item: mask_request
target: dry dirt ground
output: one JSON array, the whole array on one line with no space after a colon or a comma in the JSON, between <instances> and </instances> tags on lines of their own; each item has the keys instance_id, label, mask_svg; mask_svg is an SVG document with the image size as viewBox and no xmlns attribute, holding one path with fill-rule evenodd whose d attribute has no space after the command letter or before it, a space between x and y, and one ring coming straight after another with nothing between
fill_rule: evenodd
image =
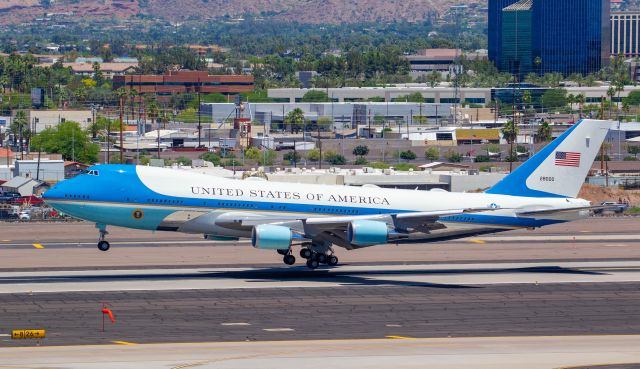
<instances>
[{"instance_id":1,"label":"dry dirt ground","mask_svg":"<svg viewBox=\"0 0 640 369\"><path fill-rule=\"evenodd\" d=\"M605 188L593 185L584 184L578 196L579 197L589 200L594 204L598 204L604 201L626 201L633 206L640 206L640 190L623 190L611 187Z\"/></svg>"}]
</instances>

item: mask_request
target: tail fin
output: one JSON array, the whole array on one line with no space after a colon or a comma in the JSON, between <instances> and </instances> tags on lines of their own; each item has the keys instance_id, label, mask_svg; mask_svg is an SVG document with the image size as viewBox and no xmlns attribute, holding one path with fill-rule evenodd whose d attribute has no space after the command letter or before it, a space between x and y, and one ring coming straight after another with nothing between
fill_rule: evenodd
<instances>
[{"instance_id":1,"label":"tail fin","mask_svg":"<svg viewBox=\"0 0 640 369\"><path fill-rule=\"evenodd\" d=\"M611 125L611 121L593 120L581 120L569 129L562 135L550 143L514 171L491 188L485 193L529 197L576 197L587 175Z\"/></svg>"}]
</instances>

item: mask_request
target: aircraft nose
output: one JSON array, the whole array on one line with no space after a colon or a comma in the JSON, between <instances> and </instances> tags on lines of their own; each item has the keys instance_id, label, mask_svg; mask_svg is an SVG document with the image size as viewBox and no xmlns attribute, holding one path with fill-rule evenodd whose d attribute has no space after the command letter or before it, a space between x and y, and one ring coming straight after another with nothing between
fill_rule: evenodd
<instances>
[{"instance_id":1,"label":"aircraft nose","mask_svg":"<svg viewBox=\"0 0 640 369\"><path fill-rule=\"evenodd\" d=\"M66 187L64 181L59 183L58 183L51 188L45 192L43 193L42 198L45 200L53 200L63 198L65 194L64 187Z\"/></svg>"}]
</instances>

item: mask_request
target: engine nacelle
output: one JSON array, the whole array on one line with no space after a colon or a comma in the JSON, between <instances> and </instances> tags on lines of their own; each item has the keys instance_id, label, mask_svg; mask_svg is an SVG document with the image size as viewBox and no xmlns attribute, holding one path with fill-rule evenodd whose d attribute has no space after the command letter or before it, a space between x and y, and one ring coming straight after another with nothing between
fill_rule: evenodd
<instances>
[{"instance_id":1,"label":"engine nacelle","mask_svg":"<svg viewBox=\"0 0 640 369\"><path fill-rule=\"evenodd\" d=\"M280 250L288 250L291 244L293 235L291 229L287 227L275 225L264 224L264 225L255 226L252 231L252 246L259 249Z\"/></svg>"},{"instance_id":2,"label":"engine nacelle","mask_svg":"<svg viewBox=\"0 0 640 369\"><path fill-rule=\"evenodd\" d=\"M389 230L386 223L378 221L364 220L357 220L349 223L347 234L347 239L351 244L359 246L369 246L386 243L389 238Z\"/></svg>"}]
</instances>

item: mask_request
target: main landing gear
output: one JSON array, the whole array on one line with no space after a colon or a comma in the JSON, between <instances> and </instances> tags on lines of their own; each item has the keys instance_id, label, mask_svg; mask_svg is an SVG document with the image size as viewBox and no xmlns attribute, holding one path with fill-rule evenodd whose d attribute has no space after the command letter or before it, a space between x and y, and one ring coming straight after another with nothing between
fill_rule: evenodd
<instances>
[{"instance_id":1,"label":"main landing gear","mask_svg":"<svg viewBox=\"0 0 640 369\"><path fill-rule=\"evenodd\" d=\"M316 269L322 264L333 266L337 265L339 261L337 257L333 254L333 250L329 247L322 245L309 245L311 246L303 247L300 251L300 256L307 260L306 263L307 267L311 269Z\"/></svg>"},{"instance_id":2,"label":"main landing gear","mask_svg":"<svg viewBox=\"0 0 640 369\"><path fill-rule=\"evenodd\" d=\"M100 229L99 230L99 241L97 245L97 246L100 251L108 251L110 247L110 246L109 242L105 240L105 238L108 233L106 229L106 225L96 224L96 228Z\"/></svg>"},{"instance_id":3,"label":"main landing gear","mask_svg":"<svg viewBox=\"0 0 640 369\"><path fill-rule=\"evenodd\" d=\"M315 269L324 264L331 266L335 266L339 263L338 257L334 255L331 245L321 245L306 243L308 244L303 244L299 254L301 258L306 259L306 264L308 268ZM294 265L296 261L291 249L280 249L276 251L283 256L283 262L287 265Z\"/></svg>"}]
</instances>

